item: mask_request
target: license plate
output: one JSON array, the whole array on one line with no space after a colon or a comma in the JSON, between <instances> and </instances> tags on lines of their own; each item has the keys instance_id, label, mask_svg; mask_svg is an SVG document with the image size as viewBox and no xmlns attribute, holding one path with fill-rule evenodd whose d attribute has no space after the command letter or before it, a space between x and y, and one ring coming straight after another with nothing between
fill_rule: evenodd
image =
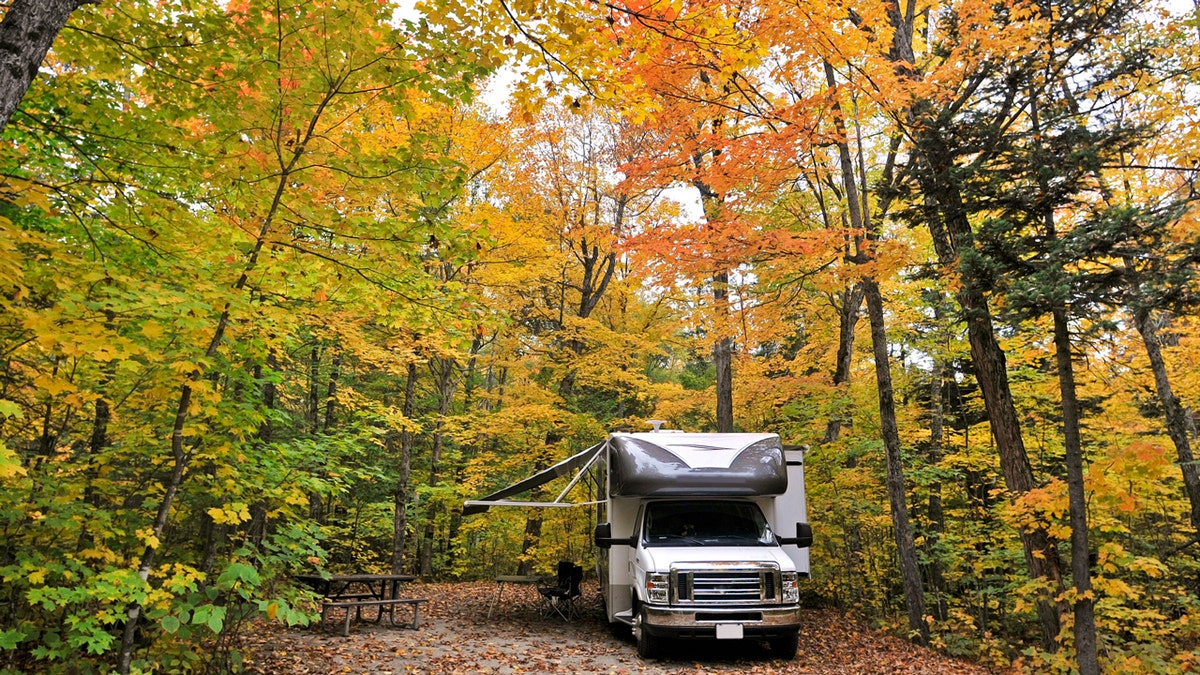
<instances>
[{"instance_id":1,"label":"license plate","mask_svg":"<svg viewBox=\"0 0 1200 675\"><path fill-rule=\"evenodd\" d=\"M739 623L720 623L716 625L716 639L743 639L743 625Z\"/></svg>"}]
</instances>

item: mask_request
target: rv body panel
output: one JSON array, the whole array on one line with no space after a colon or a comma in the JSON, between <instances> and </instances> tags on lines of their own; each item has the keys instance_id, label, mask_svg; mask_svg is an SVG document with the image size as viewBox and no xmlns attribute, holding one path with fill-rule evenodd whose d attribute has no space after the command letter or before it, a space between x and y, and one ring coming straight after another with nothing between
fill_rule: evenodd
<instances>
[{"instance_id":1,"label":"rv body panel","mask_svg":"<svg viewBox=\"0 0 1200 675\"><path fill-rule=\"evenodd\" d=\"M799 449L787 449L785 453L787 473L788 490L762 507L776 535L788 537L795 534L796 523L808 523L806 500L804 466L804 451ZM809 557L809 548L786 544L781 548L793 561L797 570L803 577L808 577L810 572Z\"/></svg>"}]
</instances>

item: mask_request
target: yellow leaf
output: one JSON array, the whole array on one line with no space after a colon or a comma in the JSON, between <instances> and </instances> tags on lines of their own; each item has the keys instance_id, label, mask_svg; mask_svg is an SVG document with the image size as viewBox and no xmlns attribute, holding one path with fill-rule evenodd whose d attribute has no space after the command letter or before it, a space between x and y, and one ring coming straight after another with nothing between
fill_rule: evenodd
<instances>
[{"instance_id":1,"label":"yellow leaf","mask_svg":"<svg viewBox=\"0 0 1200 675\"><path fill-rule=\"evenodd\" d=\"M7 447L3 442L0 442L0 479L26 475L26 470L22 465L21 461L18 455Z\"/></svg>"},{"instance_id":2,"label":"yellow leaf","mask_svg":"<svg viewBox=\"0 0 1200 675\"><path fill-rule=\"evenodd\" d=\"M144 323L140 332L149 339L157 339L163 335L164 331L163 327L158 322L151 320Z\"/></svg>"}]
</instances>

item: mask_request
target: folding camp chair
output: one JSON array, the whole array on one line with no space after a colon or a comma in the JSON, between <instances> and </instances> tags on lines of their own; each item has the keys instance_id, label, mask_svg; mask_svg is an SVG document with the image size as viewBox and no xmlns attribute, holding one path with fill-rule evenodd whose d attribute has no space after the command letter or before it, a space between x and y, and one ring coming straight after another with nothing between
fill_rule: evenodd
<instances>
[{"instance_id":1,"label":"folding camp chair","mask_svg":"<svg viewBox=\"0 0 1200 675\"><path fill-rule=\"evenodd\" d=\"M555 613L565 621L570 621L576 612L575 601L581 594L580 587L583 575L583 568L568 561L559 561L557 569L557 583L553 586L538 587L538 592L547 603L546 616Z\"/></svg>"}]
</instances>

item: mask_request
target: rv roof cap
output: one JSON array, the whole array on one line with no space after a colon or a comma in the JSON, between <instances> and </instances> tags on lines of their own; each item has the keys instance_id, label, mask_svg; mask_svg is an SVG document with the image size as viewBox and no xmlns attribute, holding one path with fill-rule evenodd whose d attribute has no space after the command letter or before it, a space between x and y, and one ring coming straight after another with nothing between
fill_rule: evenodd
<instances>
[{"instance_id":1,"label":"rv roof cap","mask_svg":"<svg viewBox=\"0 0 1200 675\"><path fill-rule=\"evenodd\" d=\"M657 432L661 430L663 425L667 424L667 420L647 420L645 423L653 427L653 431Z\"/></svg>"}]
</instances>

